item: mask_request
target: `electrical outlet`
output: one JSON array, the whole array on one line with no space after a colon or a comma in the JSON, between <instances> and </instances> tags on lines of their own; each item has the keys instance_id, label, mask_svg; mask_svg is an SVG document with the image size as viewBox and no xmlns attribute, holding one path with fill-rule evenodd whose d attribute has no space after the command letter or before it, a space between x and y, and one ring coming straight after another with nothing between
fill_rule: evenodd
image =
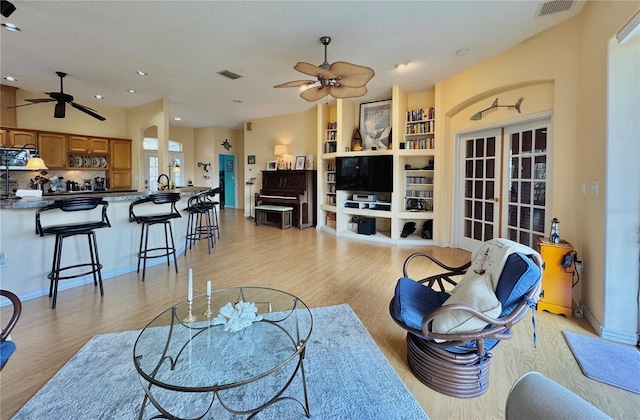
<instances>
[{"instance_id":1,"label":"electrical outlet","mask_svg":"<svg viewBox=\"0 0 640 420\"><path fill-rule=\"evenodd\" d=\"M583 265L582 261L575 261L575 268L578 273L581 274L583 270Z\"/></svg>"},{"instance_id":2,"label":"electrical outlet","mask_svg":"<svg viewBox=\"0 0 640 420\"><path fill-rule=\"evenodd\" d=\"M7 264L7 259L5 253L2 251L0 251L0 268L3 267L5 267Z\"/></svg>"}]
</instances>

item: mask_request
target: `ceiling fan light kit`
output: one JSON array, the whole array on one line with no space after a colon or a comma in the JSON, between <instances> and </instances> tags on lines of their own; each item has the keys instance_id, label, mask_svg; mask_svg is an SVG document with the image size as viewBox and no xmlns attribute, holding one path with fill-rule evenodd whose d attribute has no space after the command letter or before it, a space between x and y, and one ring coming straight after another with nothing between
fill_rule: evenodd
<instances>
[{"instance_id":1,"label":"ceiling fan light kit","mask_svg":"<svg viewBox=\"0 0 640 420\"><path fill-rule=\"evenodd\" d=\"M63 80L67 75L66 73L57 71L56 73L60 79L60 92L45 92L50 98L24 99L30 103L16 106L14 107L19 107L48 102L56 102L54 110L54 118L65 118L66 112L66 103L70 104L73 108L77 109L101 121L105 121L107 119L101 116L94 110L86 106L74 102L74 97L63 92Z\"/></svg>"},{"instance_id":2,"label":"ceiling fan light kit","mask_svg":"<svg viewBox=\"0 0 640 420\"><path fill-rule=\"evenodd\" d=\"M317 80L299 80L288 82L274 86L276 88L295 87L300 88L306 88L301 92L300 96L307 101L312 102L319 100L329 95L335 98L343 99L363 96L367 93L366 84L376 74L371 68L342 61L329 64L327 60L327 47L331 41L331 37L324 36L319 39L325 48L324 62L318 66L304 62L298 62L294 67L295 70L308 75L316 77Z\"/></svg>"}]
</instances>

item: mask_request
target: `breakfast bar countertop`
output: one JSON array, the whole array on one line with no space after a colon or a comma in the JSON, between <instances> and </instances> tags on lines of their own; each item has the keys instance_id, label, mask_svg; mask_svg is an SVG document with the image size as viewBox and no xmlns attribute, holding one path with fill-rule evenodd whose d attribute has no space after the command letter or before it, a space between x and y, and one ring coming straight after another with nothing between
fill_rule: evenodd
<instances>
[{"instance_id":1,"label":"breakfast bar countertop","mask_svg":"<svg viewBox=\"0 0 640 420\"><path fill-rule=\"evenodd\" d=\"M83 197L88 195L95 196L103 196L105 201L109 202L120 201L131 201L146 197L157 192L151 191L117 190L119 191L92 191L72 193L65 193L46 195L39 197L28 197L0 200L0 209L20 209L37 208L52 204L55 200L79 197ZM199 192L209 190L209 187L182 187L166 191L179 193L183 196L190 196Z\"/></svg>"}]
</instances>

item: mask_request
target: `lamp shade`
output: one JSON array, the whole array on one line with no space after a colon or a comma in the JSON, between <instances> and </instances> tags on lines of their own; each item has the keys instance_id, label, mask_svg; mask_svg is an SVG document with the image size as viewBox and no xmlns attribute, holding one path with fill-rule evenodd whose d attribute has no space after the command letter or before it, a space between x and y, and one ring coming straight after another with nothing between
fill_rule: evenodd
<instances>
[{"instance_id":1,"label":"lamp shade","mask_svg":"<svg viewBox=\"0 0 640 420\"><path fill-rule=\"evenodd\" d=\"M31 169L37 170L48 169L48 168L45 164L42 158L38 157L34 157L32 158L31 158L27 161L26 168Z\"/></svg>"},{"instance_id":2,"label":"lamp shade","mask_svg":"<svg viewBox=\"0 0 640 420\"><path fill-rule=\"evenodd\" d=\"M173 173L180 173L181 171L180 166L176 164L173 168L173 170L172 168Z\"/></svg>"},{"instance_id":3,"label":"lamp shade","mask_svg":"<svg viewBox=\"0 0 640 420\"><path fill-rule=\"evenodd\" d=\"M274 151L274 155L279 156L286 155L284 154L289 154L288 145L279 144L275 146Z\"/></svg>"}]
</instances>

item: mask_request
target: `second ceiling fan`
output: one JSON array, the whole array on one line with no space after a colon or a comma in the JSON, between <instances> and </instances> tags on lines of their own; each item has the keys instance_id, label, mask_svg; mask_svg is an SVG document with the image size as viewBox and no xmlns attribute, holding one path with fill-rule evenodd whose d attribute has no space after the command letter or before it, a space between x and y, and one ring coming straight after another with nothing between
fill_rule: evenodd
<instances>
[{"instance_id":1,"label":"second ceiling fan","mask_svg":"<svg viewBox=\"0 0 640 420\"><path fill-rule=\"evenodd\" d=\"M309 87L299 95L304 99L310 102L316 101L328 95L337 98L345 98L360 97L367 93L366 83L376 74L371 68L340 61L334 63L330 65L327 61L327 47L331 41L330 36L324 36L319 39L325 48L324 62L319 66L304 62L298 62L293 68L300 72L314 77L318 80L298 80L289 82L274 86L275 88L294 87Z\"/></svg>"}]
</instances>

